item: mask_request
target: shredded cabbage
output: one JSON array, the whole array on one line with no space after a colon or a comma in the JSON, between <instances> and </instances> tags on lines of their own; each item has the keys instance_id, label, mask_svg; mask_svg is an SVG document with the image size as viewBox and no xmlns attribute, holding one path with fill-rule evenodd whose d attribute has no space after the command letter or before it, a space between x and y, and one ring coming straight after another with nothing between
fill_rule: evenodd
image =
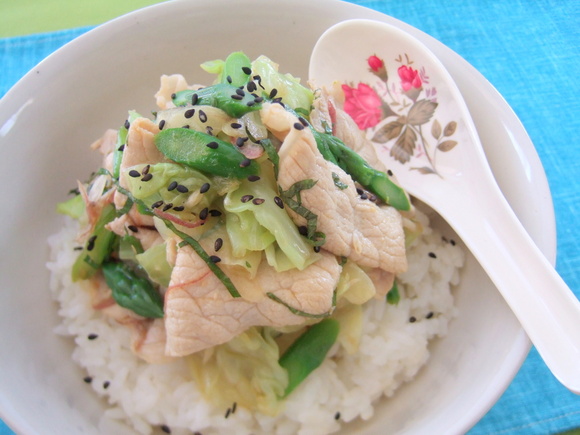
<instances>
[{"instance_id":1,"label":"shredded cabbage","mask_svg":"<svg viewBox=\"0 0 580 435\"><path fill-rule=\"evenodd\" d=\"M139 264L145 271L148 275L150 279L156 283L166 287L169 285L169 284L173 267L167 262L167 246L165 242L151 247L142 253L135 256L136 259Z\"/></svg>"},{"instance_id":2,"label":"shredded cabbage","mask_svg":"<svg viewBox=\"0 0 580 435\"><path fill-rule=\"evenodd\" d=\"M343 266L337 288L337 301L339 301L343 298L353 304L362 305L376 295L376 289L374 284L366 272L355 263L351 261L347 261Z\"/></svg>"},{"instance_id":3,"label":"shredded cabbage","mask_svg":"<svg viewBox=\"0 0 580 435\"><path fill-rule=\"evenodd\" d=\"M276 245L294 267L302 270L318 258L308 243L300 234L287 212L276 204L274 199L277 195L273 180L272 168L267 168L267 160L261 167L262 179L256 182L243 180L238 189L228 193L224 200L224 207L229 215L226 221L229 236L236 247L236 252L241 253L256 248L251 242L257 242L254 238L259 238L263 244L260 249L265 250L273 240L269 244L267 232L275 239ZM257 232L253 235L246 233L243 228L252 228ZM258 204L254 203L256 199L265 200ZM272 261L272 254L267 260ZM250 198L247 202L244 198ZM274 261L274 265L279 261Z\"/></svg>"},{"instance_id":4,"label":"shredded cabbage","mask_svg":"<svg viewBox=\"0 0 580 435\"><path fill-rule=\"evenodd\" d=\"M282 97L284 104L295 110L300 109L310 113L311 107L313 100L313 92L309 89L301 85L299 79L294 77L290 74L283 74L278 71L279 65L274 62L266 56L259 56L252 64L252 71L261 77L261 84L265 89L265 91L268 95L273 89L277 89L276 97Z\"/></svg>"},{"instance_id":5,"label":"shredded cabbage","mask_svg":"<svg viewBox=\"0 0 580 435\"><path fill-rule=\"evenodd\" d=\"M279 365L279 349L273 337L275 333L272 329L253 327L226 343L186 357L196 382L206 399L214 404L223 408L230 407L234 402L250 410L254 410L274 417L284 404L277 398L282 397L288 383L288 376L286 370Z\"/></svg>"},{"instance_id":6,"label":"shredded cabbage","mask_svg":"<svg viewBox=\"0 0 580 435\"><path fill-rule=\"evenodd\" d=\"M201 186L207 183L211 186L212 180L196 170L174 163L158 163L151 165L136 165L125 169L126 178L128 185L128 189L134 197L142 201L149 207L160 200L164 204L171 204L172 208L167 211L186 221L192 221L197 220L197 216L200 210L211 205L216 196L216 189L210 189L204 193L200 193ZM149 166L147 173L152 176L145 182L142 175L132 176L131 174L142 174L146 166ZM178 187L169 188L172 182L176 183ZM185 207L180 212L175 207Z\"/></svg>"}]
</instances>

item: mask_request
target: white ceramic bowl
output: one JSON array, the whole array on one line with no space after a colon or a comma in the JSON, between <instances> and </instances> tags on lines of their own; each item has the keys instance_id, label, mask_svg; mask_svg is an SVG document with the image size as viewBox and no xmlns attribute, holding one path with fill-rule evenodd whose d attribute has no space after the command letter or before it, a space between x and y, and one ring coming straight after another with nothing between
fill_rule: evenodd
<instances>
[{"instance_id":1,"label":"white ceramic bowl","mask_svg":"<svg viewBox=\"0 0 580 435\"><path fill-rule=\"evenodd\" d=\"M49 297L46 238L57 229L61 218L54 213L55 204L63 199L77 178L83 179L97 165L96 157L87 152L87 144L99 136L104 129L115 126L130 108L146 113L154 106L152 97L162 73L184 73L192 82L209 79L197 66L203 61L222 57L240 48L253 57L264 53L281 64L281 69L306 79L310 52L318 36L333 23L350 18L371 18L397 25L420 39L441 59L459 84L472 114L498 182L522 222L551 262L555 260L555 225L549 189L538 156L519 121L501 97L477 71L444 45L406 24L372 10L332 0L244 0L171 1L124 16L91 31L54 53L31 71L0 101L0 172L2 191L0 285L3 300L0 304L0 415L20 434L95 434L104 405L88 389L78 388L82 372L70 360L72 343L52 334L57 320L56 307ZM348 426L344 431L362 433L454 434L466 432L499 398L521 365L530 347L527 337L485 274L469 255L458 294L459 317L452 322L449 335L432 346L432 359L415 380L403 387L393 399L381 403L373 420Z\"/></svg>"}]
</instances>

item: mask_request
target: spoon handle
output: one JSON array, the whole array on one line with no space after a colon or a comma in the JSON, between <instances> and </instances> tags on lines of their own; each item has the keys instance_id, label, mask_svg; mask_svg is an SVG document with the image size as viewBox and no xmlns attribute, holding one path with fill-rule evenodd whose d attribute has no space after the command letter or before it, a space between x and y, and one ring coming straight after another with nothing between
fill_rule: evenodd
<instances>
[{"instance_id":1,"label":"spoon handle","mask_svg":"<svg viewBox=\"0 0 580 435\"><path fill-rule=\"evenodd\" d=\"M525 230L497 187L497 195L475 195L471 194L461 200L461 207L454 207L452 213L456 215L451 221L458 223L457 228L462 230L459 235L486 271L518 319L545 362L557 379L574 393L580 394L580 302L550 264Z\"/></svg>"}]
</instances>

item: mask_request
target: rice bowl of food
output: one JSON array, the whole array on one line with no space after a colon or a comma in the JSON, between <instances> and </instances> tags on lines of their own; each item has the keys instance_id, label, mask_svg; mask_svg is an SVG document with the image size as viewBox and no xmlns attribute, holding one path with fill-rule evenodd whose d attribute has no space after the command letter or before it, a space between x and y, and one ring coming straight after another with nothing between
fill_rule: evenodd
<instances>
[{"instance_id":1,"label":"rice bowl of food","mask_svg":"<svg viewBox=\"0 0 580 435\"><path fill-rule=\"evenodd\" d=\"M50 247L31 260L39 275L23 274L22 260L3 263L10 309L1 318L13 333L2 336L4 346L14 349L2 370L15 376L3 382L2 415L22 433L294 433L395 433L464 432L488 409L514 375L530 346L525 335L487 278L447 225L422 205L410 200L390 177L383 163L363 144L325 130L328 103L317 89L309 89L306 74L310 52L318 36L334 23L356 15L408 26L370 10L332 1L314 5L247 3L254 12L247 21L224 17L219 36L203 38L212 31L210 21L228 2L213 2L173 2L139 11L97 28L57 52L24 78L1 102L2 141L19 143L5 159L8 184L16 180L16 166L25 167L33 176L19 183L18 214L8 214L10 231L2 234L4 244L15 246L13 232L26 225L25 238ZM510 181L505 193L511 201L534 188L550 195L531 144L516 120L507 120L500 132L479 131L493 166L495 145L520 130L507 155L526 149L538 178ZM552 218L550 211L529 211L525 202L512 202L531 234ZM351 162L361 156L376 177L369 183L357 169L339 164L345 152ZM449 50L426 38L451 71L465 67ZM279 27L281 14L287 22L284 35L264 37L264 25ZM482 78L480 89L465 95L468 103L490 87ZM488 125L487 115L473 111L477 127ZM537 240L553 256L553 236ZM67 100L44 115L47 101ZM40 206L46 216L42 223L31 220ZM33 400L35 417L20 406ZM488 104L508 112L500 98ZM515 159L510 173L523 172ZM27 129L33 119L39 129ZM122 66L112 71L107 62ZM191 155L182 149L202 150ZM503 188L501 167L497 175Z\"/></svg>"}]
</instances>

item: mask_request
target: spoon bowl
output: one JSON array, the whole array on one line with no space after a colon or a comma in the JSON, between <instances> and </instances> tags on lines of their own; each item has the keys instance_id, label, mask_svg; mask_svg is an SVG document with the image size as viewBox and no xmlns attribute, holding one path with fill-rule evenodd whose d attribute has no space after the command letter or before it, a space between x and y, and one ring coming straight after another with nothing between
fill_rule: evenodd
<instances>
[{"instance_id":1,"label":"spoon bowl","mask_svg":"<svg viewBox=\"0 0 580 435\"><path fill-rule=\"evenodd\" d=\"M433 53L419 41L399 28L373 20L357 19L338 23L327 30L317 42L311 56L309 78L315 87L341 86L344 94L344 109L354 120L376 147L379 156L404 188L413 196L429 205L451 225L484 269L508 304L551 371L561 383L576 394L580 394L580 303L538 248L518 220L495 181L465 102L453 79Z\"/></svg>"}]
</instances>

